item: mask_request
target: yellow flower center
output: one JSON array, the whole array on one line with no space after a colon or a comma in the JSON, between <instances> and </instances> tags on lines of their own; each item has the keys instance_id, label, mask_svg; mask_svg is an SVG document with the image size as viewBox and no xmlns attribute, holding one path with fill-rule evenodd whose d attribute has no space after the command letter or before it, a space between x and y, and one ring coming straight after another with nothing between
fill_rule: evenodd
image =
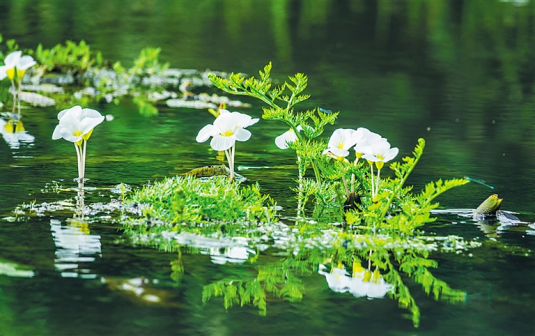
<instances>
[{"instance_id":1,"label":"yellow flower center","mask_svg":"<svg viewBox=\"0 0 535 336\"><path fill-rule=\"evenodd\" d=\"M15 79L14 78L15 72L15 68L10 68L12 69L7 69L6 71L7 77L11 80Z\"/></svg>"},{"instance_id":2,"label":"yellow flower center","mask_svg":"<svg viewBox=\"0 0 535 336\"><path fill-rule=\"evenodd\" d=\"M78 136L82 135L82 132L78 130L76 130L73 135L76 136Z\"/></svg>"},{"instance_id":3,"label":"yellow flower center","mask_svg":"<svg viewBox=\"0 0 535 336\"><path fill-rule=\"evenodd\" d=\"M340 141L338 144L337 148L342 149L343 149L344 145L343 141Z\"/></svg>"},{"instance_id":4,"label":"yellow flower center","mask_svg":"<svg viewBox=\"0 0 535 336\"><path fill-rule=\"evenodd\" d=\"M226 131L221 135L224 136L228 137L233 135L235 133L231 130L228 130Z\"/></svg>"},{"instance_id":5,"label":"yellow flower center","mask_svg":"<svg viewBox=\"0 0 535 336\"><path fill-rule=\"evenodd\" d=\"M24 78L25 72L27 70L21 70L17 69L17 78L18 76L19 80L22 80L23 76Z\"/></svg>"}]
</instances>

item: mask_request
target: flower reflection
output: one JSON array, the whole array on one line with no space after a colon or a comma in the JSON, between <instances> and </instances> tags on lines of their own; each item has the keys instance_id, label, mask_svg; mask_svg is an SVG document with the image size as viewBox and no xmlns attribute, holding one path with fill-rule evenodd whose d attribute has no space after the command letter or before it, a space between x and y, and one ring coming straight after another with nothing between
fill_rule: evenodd
<instances>
[{"instance_id":1,"label":"flower reflection","mask_svg":"<svg viewBox=\"0 0 535 336\"><path fill-rule=\"evenodd\" d=\"M378 269L372 272L357 264L354 268L352 276L349 276L343 265L340 265L331 269L331 272L326 272L327 268L325 265L320 265L318 274L325 275L329 288L335 292L340 293L350 292L352 294L356 297L366 297L369 299L382 298L389 292L393 290L394 286L385 282Z\"/></svg>"},{"instance_id":2,"label":"flower reflection","mask_svg":"<svg viewBox=\"0 0 535 336\"><path fill-rule=\"evenodd\" d=\"M222 265L227 263L241 264L248 260L250 254L255 252L243 246L234 246L236 247L218 248L211 248L210 251L211 259L213 263Z\"/></svg>"},{"instance_id":3,"label":"flower reflection","mask_svg":"<svg viewBox=\"0 0 535 336\"><path fill-rule=\"evenodd\" d=\"M325 272L327 268L325 265L319 265L319 274L325 275L327 281L330 288L335 292L340 293L344 293L348 291L350 286L351 278L346 274L348 274L343 266L339 266L332 269L331 268L331 272Z\"/></svg>"},{"instance_id":4,"label":"flower reflection","mask_svg":"<svg viewBox=\"0 0 535 336\"><path fill-rule=\"evenodd\" d=\"M35 275L33 271L29 270L21 270L19 265L15 263L8 261L0 261L0 275L6 275L10 277L32 277Z\"/></svg>"},{"instance_id":5,"label":"flower reflection","mask_svg":"<svg viewBox=\"0 0 535 336\"><path fill-rule=\"evenodd\" d=\"M16 114L6 113L9 119L6 121L0 118L0 131L4 139L11 149L19 149L22 144L32 144L35 138L31 135L26 132L22 121L20 117Z\"/></svg>"},{"instance_id":6,"label":"flower reflection","mask_svg":"<svg viewBox=\"0 0 535 336\"><path fill-rule=\"evenodd\" d=\"M365 269L358 263L354 263L353 270L353 275L350 286L349 292L356 297L362 297L366 296L370 299L378 298L382 298L389 292L393 290L394 286L385 282L378 269L374 269L373 273L369 270Z\"/></svg>"},{"instance_id":7,"label":"flower reflection","mask_svg":"<svg viewBox=\"0 0 535 336\"><path fill-rule=\"evenodd\" d=\"M75 214L72 219L67 220L68 226L63 226L60 220L54 219L50 220L51 229L56 247L56 255L55 264L56 270L61 272L62 277L77 277L91 279L97 278L97 274L92 274L90 269L87 268L88 263L94 262L96 256L101 257L101 247L100 236L90 234L88 223L84 217L84 199L83 184L79 184L79 188L77 198L77 206Z\"/></svg>"}]
</instances>

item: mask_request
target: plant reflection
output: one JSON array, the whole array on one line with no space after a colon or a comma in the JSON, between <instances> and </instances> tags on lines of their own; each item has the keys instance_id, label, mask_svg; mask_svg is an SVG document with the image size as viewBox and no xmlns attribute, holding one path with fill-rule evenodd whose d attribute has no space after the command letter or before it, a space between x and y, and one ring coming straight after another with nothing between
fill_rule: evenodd
<instances>
[{"instance_id":1,"label":"plant reflection","mask_svg":"<svg viewBox=\"0 0 535 336\"><path fill-rule=\"evenodd\" d=\"M89 263L94 262L96 257L101 257L101 248L100 235L90 234L89 223L85 217L87 210L84 201L84 183L79 183L77 192L75 212L73 218L66 220L68 226L63 226L59 219L50 219L51 230L56 248L55 269L60 271L62 277L78 277L88 279L93 279L97 277L88 267Z\"/></svg>"},{"instance_id":2,"label":"plant reflection","mask_svg":"<svg viewBox=\"0 0 535 336\"><path fill-rule=\"evenodd\" d=\"M7 117L7 121L1 118L0 119L0 131L4 139L11 149L19 149L22 144L32 144L35 138L31 135L25 130L24 125L22 121L21 115L13 113L4 113L3 116Z\"/></svg>"},{"instance_id":3,"label":"plant reflection","mask_svg":"<svg viewBox=\"0 0 535 336\"><path fill-rule=\"evenodd\" d=\"M420 309L412 293L415 284L420 286L426 294L434 299L451 303L460 303L465 301L466 292L454 289L431 273L430 269L438 267L438 263L428 257L434 252L454 252L480 246L474 242L467 242L458 237L419 236L407 234L399 235L394 232L362 234L328 224L313 224L302 221L290 227L280 222L275 224L234 228L230 224L226 228L226 238L215 239L214 227L183 228L177 233L146 234L132 231L127 232L135 242L157 247L167 251L178 251L178 259L171 262L172 278L178 285L184 274L184 266L182 262L182 253L186 248L189 253L209 254L212 262L226 268L240 270L239 272L231 271L231 276L227 271L218 272L222 277L204 286L202 297L204 303L215 297L222 297L225 309L229 309L236 305L251 305L258 308L260 315L266 315L269 300L280 299L293 302L301 300L310 281L317 281L312 274L316 272L325 277L326 286L336 293L350 293L356 298L379 299L387 296L397 301L399 306L410 311L409 317L417 327L420 320ZM243 269L244 265L255 265L253 273L249 267ZM233 234L238 234L242 237L228 238ZM271 255L283 256L275 259ZM348 298L339 296L340 301Z\"/></svg>"}]
</instances>

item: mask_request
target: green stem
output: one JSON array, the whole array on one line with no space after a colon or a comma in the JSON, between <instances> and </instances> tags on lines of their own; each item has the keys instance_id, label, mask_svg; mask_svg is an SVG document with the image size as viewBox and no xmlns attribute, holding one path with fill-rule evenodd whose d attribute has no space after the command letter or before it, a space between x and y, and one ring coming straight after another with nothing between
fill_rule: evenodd
<instances>
[{"instance_id":1,"label":"green stem","mask_svg":"<svg viewBox=\"0 0 535 336\"><path fill-rule=\"evenodd\" d=\"M373 162L369 162L371 170L371 183L372 199L372 203L374 199L375 198L374 189L374 181L373 166Z\"/></svg>"},{"instance_id":2,"label":"green stem","mask_svg":"<svg viewBox=\"0 0 535 336\"><path fill-rule=\"evenodd\" d=\"M350 195L348 186L346 181L345 176L342 176L342 180L345 188L346 194L347 199L349 199Z\"/></svg>"},{"instance_id":3,"label":"green stem","mask_svg":"<svg viewBox=\"0 0 535 336\"><path fill-rule=\"evenodd\" d=\"M380 173L381 169L378 169L377 177L376 188L376 194L378 194L378 189L380 181Z\"/></svg>"},{"instance_id":4,"label":"green stem","mask_svg":"<svg viewBox=\"0 0 535 336\"><path fill-rule=\"evenodd\" d=\"M77 155L78 171L78 175L79 183L81 180L81 174L82 176L81 169L82 161L81 156L81 152L80 146L76 143L74 143Z\"/></svg>"},{"instance_id":5,"label":"green stem","mask_svg":"<svg viewBox=\"0 0 535 336\"><path fill-rule=\"evenodd\" d=\"M380 223L383 221L387 211L396 194L401 190L408 177L418 162L419 160L419 156L416 156L414 162L410 168L407 172L403 177L401 181L396 187L394 191L391 194L388 200L386 205L385 205L381 214L378 221Z\"/></svg>"},{"instance_id":6,"label":"green stem","mask_svg":"<svg viewBox=\"0 0 535 336\"><path fill-rule=\"evenodd\" d=\"M84 140L84 145L82 155L83 160L82 165L82 176L81 178L83 183L83 179L85 178L85 172L86 154L87 144L87 140Z\"/></svg>"},{"instance_id":7,"label":"green stem","mask_svg":"<svg viewBox=\"0 0 535 336\"><path fill-rule=\"evenodd\" d=\"M17 97L18 97L17 101L18 105L18 113L20 117L21 111L20 99L21 93L21 79L19 79L18 84L18 92Z\"/></svg>"},{"instance_id":8,"label":"green stem","mask_svg":"<svg viewBox=\"0 0 535 336\"><path fill-rule=\"evenodd\" d=\"M17 103L18 96L17 94L18 92L13 79L11 79L11 81L13 89L13 108L12 112L14 115L16 107ZM20 109L19 112L20 114Z\"/></svg>"}]
</instances>

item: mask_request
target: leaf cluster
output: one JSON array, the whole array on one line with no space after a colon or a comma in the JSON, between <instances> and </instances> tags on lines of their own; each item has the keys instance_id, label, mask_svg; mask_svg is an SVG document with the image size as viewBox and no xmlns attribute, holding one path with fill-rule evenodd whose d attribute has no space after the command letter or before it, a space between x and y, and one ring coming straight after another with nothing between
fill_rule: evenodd
<instances>
[{"instance_id":1,"label":"leaf cluster","mask_svg":"<svg viewBox=\"0 0 535 336\"><path fill-rule=\"evenodd\" d=\"M35 51L29 51L30 54L35 56L36 61L40 64L41 72L55 72L66 73L71 72L83 74L89 67L100 67L105 64L100 51L95 52L90 50L90 46L86 44L83 40L78 43L67 40L65 45L59 44L50 49L43 48L42 44L39 44Z\"/></svg>"},{"instance_id":2,"label":"leaf cluster","mask_svg":"<svg viewBox=\"0 0 535 336\"><path fill-rule=\"evenodd\" d=\"M423 190L418 194L411 193L412 187L406 187L405 182L423 154L425 143L424 139L419 139L412 156L401 159L404 163L394 162L390 166L396 177L392 179L388 178L381 181L379 192L375 198L365 197L363 204L345 214L348 224L360 225L370 229L381 229L408 233L425 224L434 220L430 215L430 211L438 206L438 203L433 203L434 199L449 189L469 183L464 179L453 179L444 181L440 180L428 183Z\"/></svg>"},{"instance_id":3,"label":"leaf cluster","mask_svg":"<svg viewBox=\"0 0 535 336\"><path fill-rule=\"evenodd\" d=\"M180 229L177 225L195 226L201 223L216 223L223 222L229 224L237 223L241 224L263 222L269 222L275 218L275 211L268 196L260 194L259 185L241 186L230 181L225 177L215 177L207 179L198 179L190 176L167 178L161 181L134 192L126 202L126 204L134 204L143 209L143 214L147 219L147 226L139 229L143 230ZM160 224L151 226L152 222Z\"/></svg>"}]
</instances>

